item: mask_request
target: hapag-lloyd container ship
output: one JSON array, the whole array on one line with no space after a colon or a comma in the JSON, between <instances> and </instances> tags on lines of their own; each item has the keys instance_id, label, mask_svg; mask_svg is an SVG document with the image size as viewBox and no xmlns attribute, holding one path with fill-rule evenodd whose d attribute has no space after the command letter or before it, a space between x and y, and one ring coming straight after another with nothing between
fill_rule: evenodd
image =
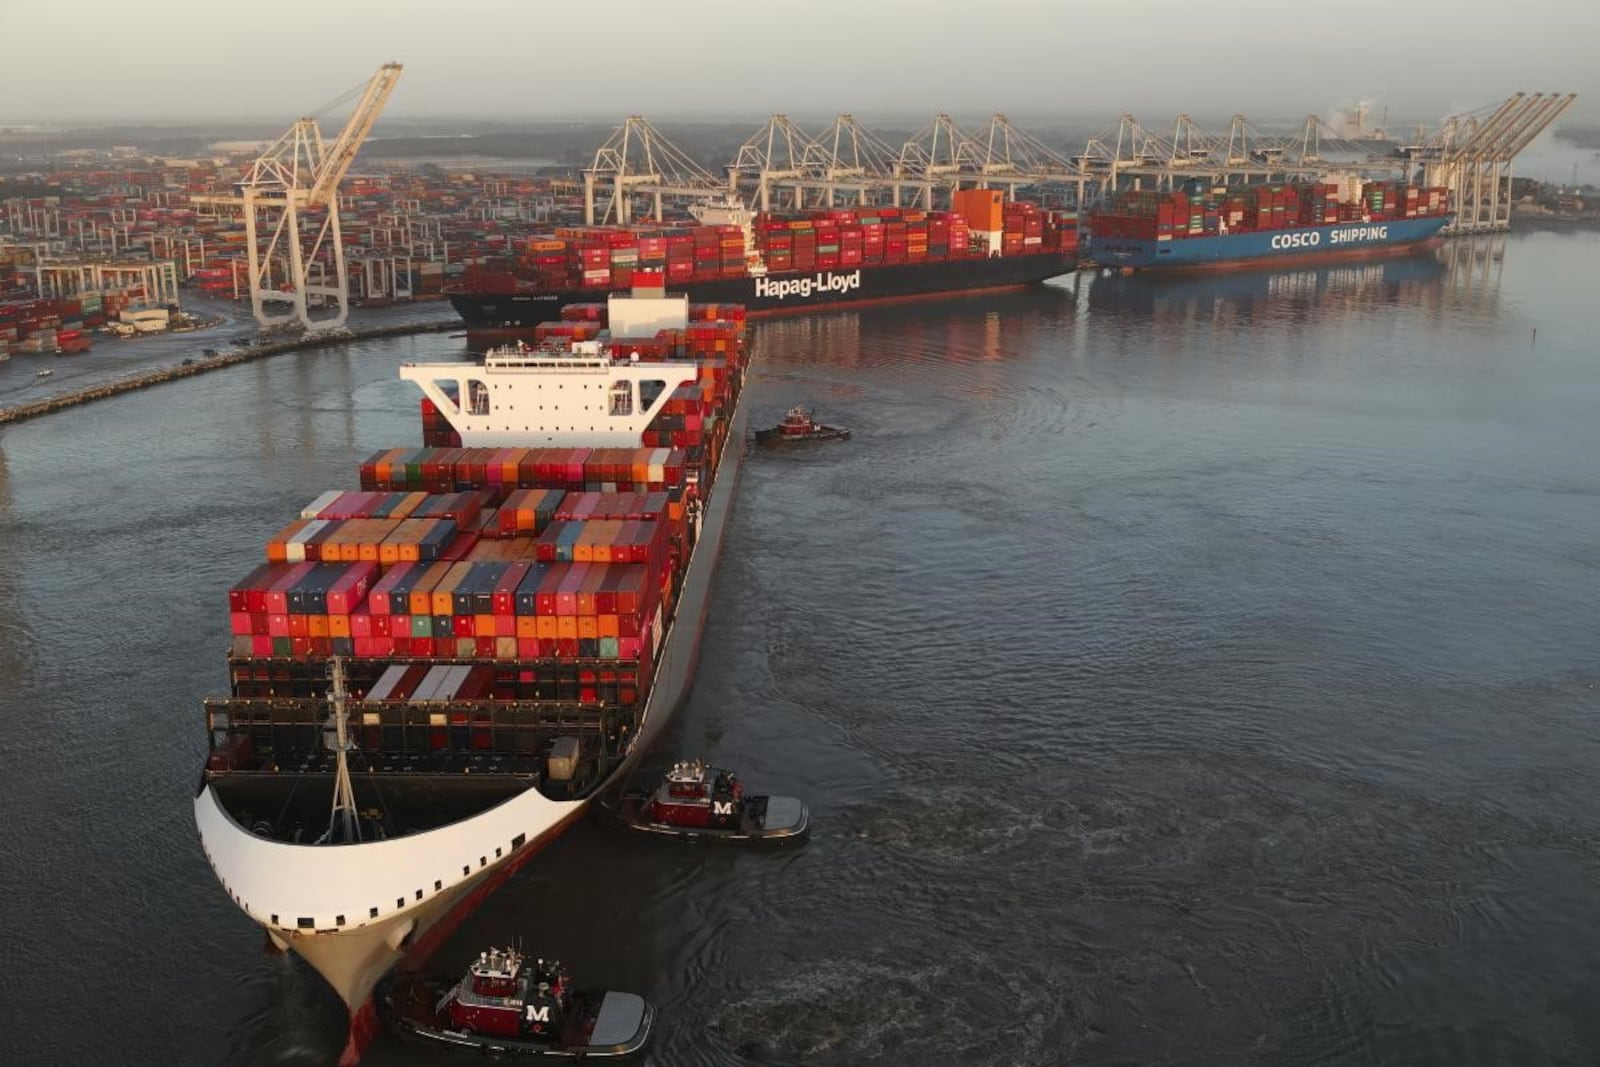
<instances>
[{"instance_id":1,"label":"hapag-lloyd container ship","mask_svg":"<svg viewBox=\"0 0 1600 1067\"><path fill-rule=\"evenodd\" d=\"M693 210L702 225L686 227L572 227L528 242L518 255L470 272L447 294L474 338L489 342L522 335L535 324L554 318L562 306L604 299L606 292L644 280L686 291L695 302L740 304L754 314L778 314L890 300L1021 287L1075 271L1077 258L1077 219L1021 202L1006 203L1000 190L973 190L955 192L951 211L924 211L886 207L820 211L801 216L757 215L737 205L704 205Z\"/></svg>"},{"instance_id":2,"label":"hapag-lloyd container ship","mask_svg":"<svg viewBox=\"0 0 1600 1067\"><path fill-rule=\"evenodd\" d=\"M714 569L741 464L744 430L740 401L746 358L742 309L691 307L685 297L612 298L592 340L499 348L480 362L405 365L400 374L423 388L426 439L465 446L388 450L363 463L359 491L324 493L267 543L267 561L231 590L230 696L205 702L211 753L193 806L201 843L225 891L277 944L307 959L350 1006L351 1030L342 1063L354 1063L377 1027L372 992L387 971L423 962L468 912L629 772L690 688Z\"/></svg>"},{"instance_id":3,"label":"hapag-lloyd container ship","mask_svg":"<svg viewBox=\"0 0 1600 1067\"><path fill-rule=\"evenodd\" d=\"M1091 218L1087 254L1098 265L1136 270L1179 270L1280 266L1409 253L1430 246L1452 218L1446 189L1370 181L1358 190L1329 183L1212 187L1194 183L1189 190L1164 194L1146 191L1122 193L1109 209Z\"/></svg>"}]
</instances>

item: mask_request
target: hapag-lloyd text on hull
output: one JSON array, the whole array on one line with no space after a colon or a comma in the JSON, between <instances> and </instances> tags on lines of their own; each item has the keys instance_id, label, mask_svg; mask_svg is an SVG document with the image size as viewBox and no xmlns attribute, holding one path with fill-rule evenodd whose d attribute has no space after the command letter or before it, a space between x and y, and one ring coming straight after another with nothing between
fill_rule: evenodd
<instances>
[{"instance_id":1,"label":"hapag-lloyd text on hull","mask_svg":"<svg viewBox=\"0 0 1600 1067\"><path fill-rule=\"evenodd\" d=\"M776 279L770 278L758 278L755 283L755 296L759 298L783 300L793 296L806 299L827 294L845 294L861 290L862 272L858 269L849 273L821 272L805 277Z\"/></svg>"}]
</instances>

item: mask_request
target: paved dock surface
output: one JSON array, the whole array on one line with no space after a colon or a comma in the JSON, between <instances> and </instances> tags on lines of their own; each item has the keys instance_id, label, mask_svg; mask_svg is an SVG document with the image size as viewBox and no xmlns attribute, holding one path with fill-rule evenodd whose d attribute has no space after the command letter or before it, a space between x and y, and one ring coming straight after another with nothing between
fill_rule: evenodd
<instances>
[{"instance_id":1,"label":"paved dock surface","mask_svg":"<svg viewBox=\"0 0 1600 1067\"><path fill-rule=\"evenodd\" d=\"M103 398L287 352L362 339L422 332L440 332L465 328L447 302L430 302L389 308L352 310L346 328L355 336L324 339L288 336L268 343L240 344L258 337L257 325L248 316L248 307L220 301L186 300L186 309L219 324L189 332L137 335L126 339L95 333L95 344L88 352L69 356L13 352L10 360L0 364L0 425L26 420ZM38 375L45 368L53 372L45 378ZM207 348L217 352L206 357Z\"/></svg>"}]
</instances>

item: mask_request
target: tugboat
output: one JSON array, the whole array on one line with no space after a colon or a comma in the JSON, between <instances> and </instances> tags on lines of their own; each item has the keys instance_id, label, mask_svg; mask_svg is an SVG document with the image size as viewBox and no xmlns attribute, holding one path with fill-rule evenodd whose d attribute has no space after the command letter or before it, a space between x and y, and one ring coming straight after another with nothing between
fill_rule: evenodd
<instances>
[{"instance_id":1,"label":"tugboat","mask_svg":"<svg viewBox=\"0 0 1600 1067\"><path fill-rule=\"evenodd\" d=\"M815 421L812 411L797 405L788 411L781 422L775 427L754 431L757 444L783 444L803 442L850 439L851 431L846 428L824 425Z\"/></svg>"},{"instance_id":2,"label":"tugboat","mask_svg":"<svg viewBox=\"0 0 1600 1067\"><path fill-rule=\"evenodd\" d=\"M655 1011L642 997L629 993L576 991L565 968L557 961L540 958L529 961L515 948L482 951L463 979L454 983L444 977L410 973L395 976L379 998L389 1022L404 1034L449 1046L478 1049L485 1056L503 1054L595 1059L625 1057L641 1050L650 1039Z\"/></svg>"},{"instance_id":3,"label":"tugboat","mask_svg":"<svg viewBox=\"0 0 1600 1067\"><path fill-rule=\"evenodd\" d=\"M800 837L808 830L808 809L798 798L777 796L747 796L743 784L733 772L708 766L698 759L675 762L655 791L623 793L616 815L627 828L658 835L731 841L781 840Z\"/></svg>"}]
</instances>

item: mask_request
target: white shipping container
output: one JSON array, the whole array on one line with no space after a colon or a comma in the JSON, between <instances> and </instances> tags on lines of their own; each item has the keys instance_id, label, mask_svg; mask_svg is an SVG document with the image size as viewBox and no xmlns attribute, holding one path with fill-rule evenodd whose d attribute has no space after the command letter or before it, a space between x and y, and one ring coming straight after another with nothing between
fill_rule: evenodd
<instances>
[{"instance_id":1,"label":"white shipping container","mask_svg":"<svg viewBox=\"0 0 1600 1067\"><path fill-rule=\"evenodd\" d=\"M342 495L343 491L337 490L330 490L324 492L317 497L300 512L300 518L315 519L323 509L329 506Z\"/></svg>"},{"instance_id":2,"label":"white shipping container","mask_svg":"<svg viewBox=\"0 0 1600 1067\"><path fill-rule=\"evenodd\" d=\"M286 545L286 562L301 563L306 561L307 555L307 543L330 524L328 520L314 520L290 538Z\"/></svg>"},{"instance_id":3,"label":"white shipping container","mask_svg":"<svg viewBox=\"0 0 1600 1067\"><path fill-rule=\"evenodd\" d=\"M132 324L142 329L146 328L145 324L155 324L153 329L163 329L168 325L170 317L168 311L163 308L147 308L136 310L124 310L119 313L120 321Z\"/></svg>"}]
</instances>

